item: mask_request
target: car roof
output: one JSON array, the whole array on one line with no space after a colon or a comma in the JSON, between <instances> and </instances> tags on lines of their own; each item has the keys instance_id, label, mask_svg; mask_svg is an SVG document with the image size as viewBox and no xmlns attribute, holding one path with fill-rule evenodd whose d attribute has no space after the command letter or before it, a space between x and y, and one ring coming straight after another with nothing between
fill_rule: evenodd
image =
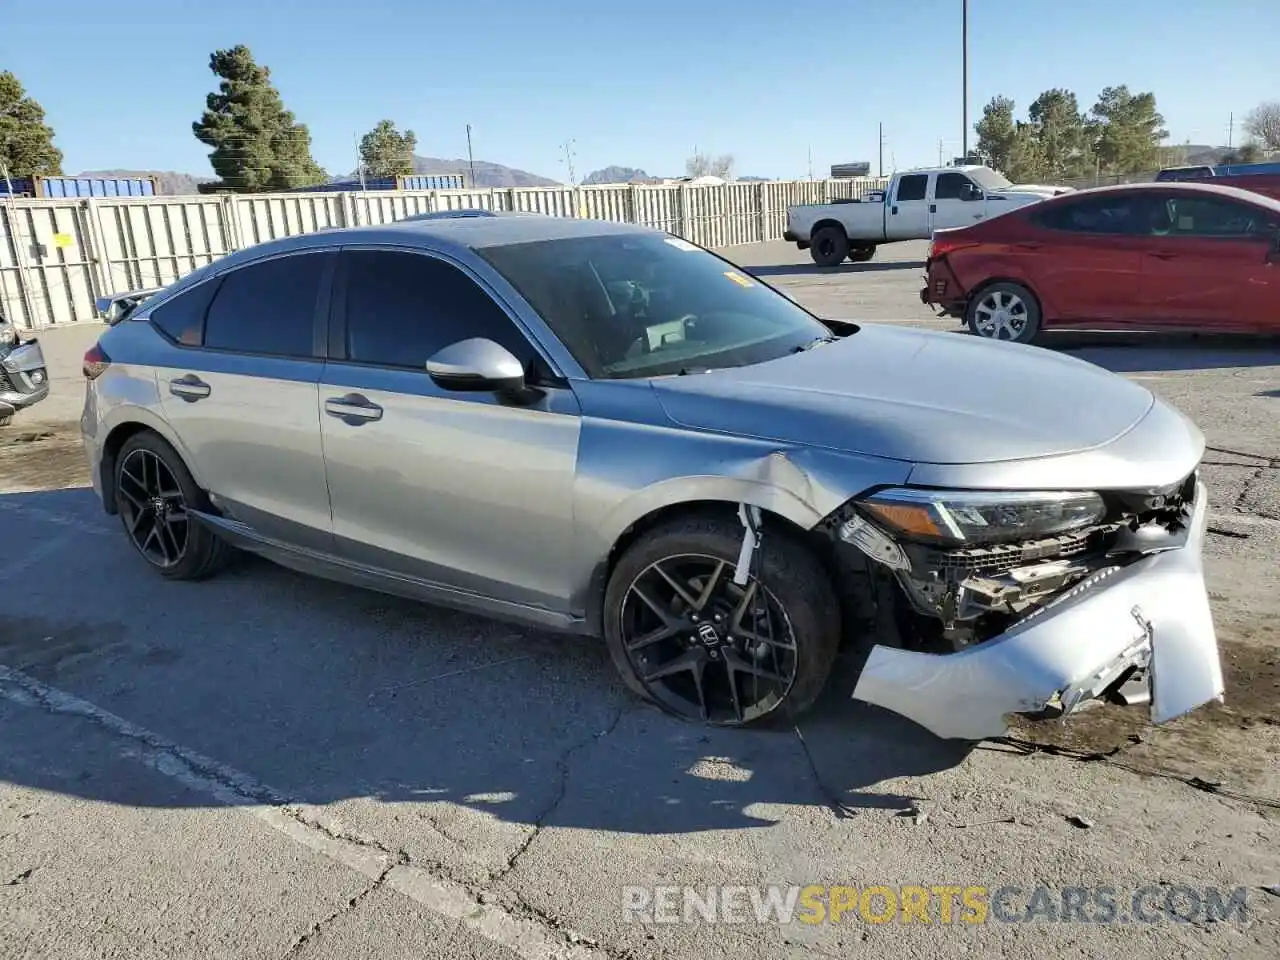
<instances>
[{"instance_id":1,"label":"car roof","mask_svg":"<svg viewBox=\"0 0 1280 960\"><path fill-rule=\"evenodd\" d=\"M1050 202L1060 202L1075 198L1091 196L1101 194L1150 191L1172 191L1209 196L1218 196L1248 202L1273 209L1280 213L1280 201L1262 194L1240 188L1203 182L1175 181L1156 181L1142 183L1113 185L1074 191L1054 198Z\"/></svg>"},{"instance_id":2,"label":"car roof","mask_svg":"<svg viewBox=\"0 0 1280 960\"><path fill-rule=\"evenodd\" d=\"M405 246L456 255L502 245L568 239L613 236L663 236L663 231L635 224L591 219L528 214L501 216L458 216L435 219L404 219L387 224L351 227L333 227L263 242L226 255L187 276L218 274L263 257L347 245L374 245ZM187 285L179 280L178 287Z\"/></svg>"}]
</instances>

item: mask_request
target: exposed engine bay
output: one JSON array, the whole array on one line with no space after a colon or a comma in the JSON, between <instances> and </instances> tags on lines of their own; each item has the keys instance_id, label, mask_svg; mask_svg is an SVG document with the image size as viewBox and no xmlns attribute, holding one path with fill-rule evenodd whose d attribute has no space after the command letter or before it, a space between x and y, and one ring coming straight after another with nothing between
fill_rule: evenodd
<instances>
[{"instance_id":1,"label":"exposed engine bay","mask_svg":"<svg viewBox=\"0 0 1280 960\"><path fill-rule=\"evenodd\" d=\"M916 542L880 527L853 503L827 520L844 567L866 577L874 606L877 642L929 653L959 652L997 636L1143 557L1184 546L1195 498L1197 478L1194 472L1174 486L1157 490L1101 493L1106 515L1098 522L1079 529L1030 539L956 546ZM895 637L882 636L891 629Z\"/></svg>"}]
</instances>

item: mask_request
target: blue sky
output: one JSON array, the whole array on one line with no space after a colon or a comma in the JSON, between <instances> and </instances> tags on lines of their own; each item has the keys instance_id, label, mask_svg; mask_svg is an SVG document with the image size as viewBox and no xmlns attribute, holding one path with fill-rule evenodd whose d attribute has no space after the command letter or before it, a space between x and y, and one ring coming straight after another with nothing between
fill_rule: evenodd
<instances>
[{"instance_id":1,"label":"blue sky","mask_svg":"<svg viewBox=\"0 0 1280 960\"><path fill-rule=\"evenodd\" d=\"M573 138L577 176L609 164L638 166L655 175L676 175L694 149L735 155L739 174L793 178L819 174L834 162L877 159L877 123L884 121L886 168L937 163L940 138L947 158L959 153L961 136L961 0L815 4L784 0L602 2L565 0L414 3L410 0L264 0L91 2L64 0L55 4L13 3L0 20L0 68L12 70L45 108L70 172L94 168L166 169L208 175L207 151L189 132L216 80L207 67L210 51L244 42L271 71L287 105L312 131L315 157L331 173L354 168L354 139L384 116L417 132L420 155L465 157L465 124L471 123L476 157L567 180L561 144ZM1021 110L1042 90L1059 85L1074 90L1086 108L1109 83L1154 92L1174 141L1226 143L1231 112L1237 119L1260 101L1280 97L1280 70L1273 52L1280 33L1280 1L1267 0L970 0L970 123L993 94L1012 95Z\"/></svg>"}]
</instances>

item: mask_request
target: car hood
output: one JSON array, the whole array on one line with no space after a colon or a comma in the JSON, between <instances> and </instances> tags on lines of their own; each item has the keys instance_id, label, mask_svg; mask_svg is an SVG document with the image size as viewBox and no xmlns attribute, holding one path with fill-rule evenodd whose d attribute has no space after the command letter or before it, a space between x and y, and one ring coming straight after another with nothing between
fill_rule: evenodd
<instances>
[{"instance_id":1,"label":"car hood","mask_svg":"<svg viewBox=\"0 0 1280 960\"><path fill-rule=\"evenodd\" d=\"M667 416L677 424L692 428L916 463L961 464L1056 456L1099 447L1126 433L1150 411L1155 399L1147 389L1086 362L1043 349L950 334L868 324L844 340L763 364L652 380L651 385Z\"/></svg>"},{"instance_id":2,"label":"car hood","mask_svg":"<svg viewBox=\"0 0 1280 960\"><path fill-rule=\"evenodd\" d=\"M994 190L990 192L992 196L1015 197L1031 196L1047 198L1070 192L1073 188L1062 186L1056 186L1033 184L1017 184L998 190Z\"/></svg>"}]
</instances>

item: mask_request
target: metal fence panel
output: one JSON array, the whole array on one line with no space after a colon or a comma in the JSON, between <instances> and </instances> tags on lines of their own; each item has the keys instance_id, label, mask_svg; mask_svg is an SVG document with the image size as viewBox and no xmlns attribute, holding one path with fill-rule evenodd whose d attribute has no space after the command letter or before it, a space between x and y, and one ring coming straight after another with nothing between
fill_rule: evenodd
<instances>
[{"instance_id":1,"label":"metal fence panel","mask_svg":"<svg viewBox=\"0 0 1280 960\"><path fill-rule=\"evenodd\" d=\"M273 239L334 227L390 223L416 213L475 208L636 223L715 247L779 239L785 229L787 206L861 195L884 184L880 178L854 180L741 182L712 186L682 184L528 188L479 188L418 191L331 192L169 197L120 197L10 200L0 205L0 312L23 328L33 328L95 320L94 296L130 289L167 285L188 272L236 250Z\"/></svg>"}]
</instances>

